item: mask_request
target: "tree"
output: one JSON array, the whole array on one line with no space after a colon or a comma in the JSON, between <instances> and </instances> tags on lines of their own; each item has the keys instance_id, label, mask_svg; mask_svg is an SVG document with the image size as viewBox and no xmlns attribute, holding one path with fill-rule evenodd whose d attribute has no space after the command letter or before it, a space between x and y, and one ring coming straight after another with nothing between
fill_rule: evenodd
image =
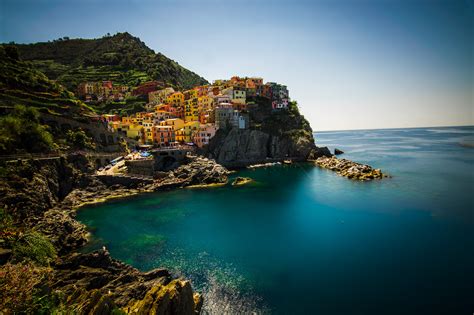
<instances>
[{"instance_id":1,"label":"tree","mask_svg":"<svg viewBox=\"0 0 474 315\"><path fill-rule=\"evenodd\" d=\"M80 129L76 131L68 130L66 137L67 142L77 149L89 149L94 150L95 148L95 144L91 138L81 129Z\"/></svg>"}]
</instances>

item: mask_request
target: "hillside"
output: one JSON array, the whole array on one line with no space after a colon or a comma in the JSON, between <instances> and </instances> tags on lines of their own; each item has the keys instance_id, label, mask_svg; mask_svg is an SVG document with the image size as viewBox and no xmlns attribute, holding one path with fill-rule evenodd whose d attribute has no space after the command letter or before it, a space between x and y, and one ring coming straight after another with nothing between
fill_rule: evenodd
<instances>
[{"instance_id":1,"label":"hillside","mask_svg":"<svg viewBox=\"0 0 474 315\"><path fill-rule=\"evenodd\" d=\"M59 84L51 80L45 75L33 67L31 63L22 61L18 59L18 54L15 47L0 45L0 101L3 108L10 107L17 105L24 105L28 107L35 107L41 112L57 115L61 115L69 117L80 117L93 114L93 111L82 102L75 98L73 94Z\"/></svg>"},{"instance_id":2,"label":"hillside","mask_svg":"<svg viewBox=\"0 0 474 315\"><path fill-rule=\"evenodd\" d=\"M163 81L168 84L185 89L195 86L208 83L205 79L190 71L160 53L156 53L137 38L125 32L96 39L73 39L65 38L48 42L29 44L16 44L21 59L30 61L51 79L56 80L74 92L79 83L85 81L92 81L111 80L117 83L134 86L147 81L154 80Z\"/></svg>"}]
</instances>

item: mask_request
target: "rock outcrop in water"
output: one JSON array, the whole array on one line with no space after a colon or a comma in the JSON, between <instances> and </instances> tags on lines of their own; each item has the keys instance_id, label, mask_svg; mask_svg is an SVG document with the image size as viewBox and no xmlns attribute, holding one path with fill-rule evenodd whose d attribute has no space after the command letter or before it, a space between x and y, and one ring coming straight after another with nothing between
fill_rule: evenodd
<instances>
[{"instance_id":1,"label":"rock outcrop in water","mask_svg":"<svg viewBox=\"0 0 474 315\"><path fill-rule=\"evenodd\" d=\"M351 179L364 181L376 179L380 179L388 175L383 174L380 169L374 169L370 166L350 161L346 159L339 159L333 156L334 157L321 157L315 160L315 164L323 168L329 169L336 172L340 175Z\"/></svg>"},{"instance_id":2,"label":"rock outcrop in water","mask_svg":"<svg viewBox=\"0 0 474 315\"><path fill-rule=\"evenodd\" d=\"M152 182L148 179L141 184L133 181L129 187L122 185L108 185L93 174L93 168L86 156L78 154L63 157L40 160L29 160L9 162L2 169L0 187L0 208L4 208L13 219L14 228L22 232L33 229L44 235L51 241L59 255L58 260L53 263L53 284L40 284L60 293L65 298L60 302L66 305L75 305L79 313L108 314L117 308L131 314L198 314L203 301L198 294L194 293L189 282L181 279L173 279L166 270L157 270L147 273L141 273L132 267L111 258L106 250L90 254L80 254L73 252L88 242L88 232L84 225L75 220L75 210L82 205L140 193L199 184L226 183L229 171L214 161L200 157L190 157L188 163ZM3 263L12 256L9 246L0 250L8 254ZM0 242L1 247L5 246L12 242ZM1 238L10 236L2 233Z\"/></svg>"},{"instance_id":3,"label":"rock outcrop in water","mask_svg":"<svg viewBox=\"0 0 474 315\"><path fill-rule=\"evenodd\" d=\"M241 186L249 183L253 181L251 178L247 177L237 177L232 183L233 186Z\"/></svg>"}]
</instances>

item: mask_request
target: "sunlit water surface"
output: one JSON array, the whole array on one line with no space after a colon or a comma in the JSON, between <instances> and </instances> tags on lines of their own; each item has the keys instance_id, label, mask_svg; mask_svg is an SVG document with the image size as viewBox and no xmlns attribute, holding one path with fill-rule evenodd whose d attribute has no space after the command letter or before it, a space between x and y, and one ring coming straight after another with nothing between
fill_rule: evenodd
<instances>
[{"instance_id":1,"label":"sunlit water surface","mask_svg":"<svg viewBox=\"0 0 474 315\"><path fill-rule=\"evenodd\" d=\"M391 174L393 178L370 182L354 182L308 164L240 171L238 175L251 177L256 181L246 186L205 189L185 189L143 195L86 208L79 212L78 218L90 227L94 239L88 250L105 245L112 255L144 271L163 266L192 280L194 288L204 293L205 299L204 311L215 314L229 313L324 314L471 314L474 310L474 150L474 127L327 132L314 134L318 145L341 149L346 152L342 157L369 164Z\"/></svg>"}]
</instances>

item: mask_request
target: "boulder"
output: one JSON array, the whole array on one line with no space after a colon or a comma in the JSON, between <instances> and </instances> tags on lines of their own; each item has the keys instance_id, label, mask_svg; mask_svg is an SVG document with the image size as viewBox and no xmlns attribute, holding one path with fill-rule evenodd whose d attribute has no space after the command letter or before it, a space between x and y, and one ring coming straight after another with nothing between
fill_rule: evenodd
<instances>
[{"instance_id":1,"label":"boulder","mask_svg":"<svg viewBox=\"0 0 474 315\"><path fill-rule=\"evenodd\" d=\"M334 155L339 155L345 153L343 151L337 148L335 148L334 151Z\"/></svg>"}]
</instances>

